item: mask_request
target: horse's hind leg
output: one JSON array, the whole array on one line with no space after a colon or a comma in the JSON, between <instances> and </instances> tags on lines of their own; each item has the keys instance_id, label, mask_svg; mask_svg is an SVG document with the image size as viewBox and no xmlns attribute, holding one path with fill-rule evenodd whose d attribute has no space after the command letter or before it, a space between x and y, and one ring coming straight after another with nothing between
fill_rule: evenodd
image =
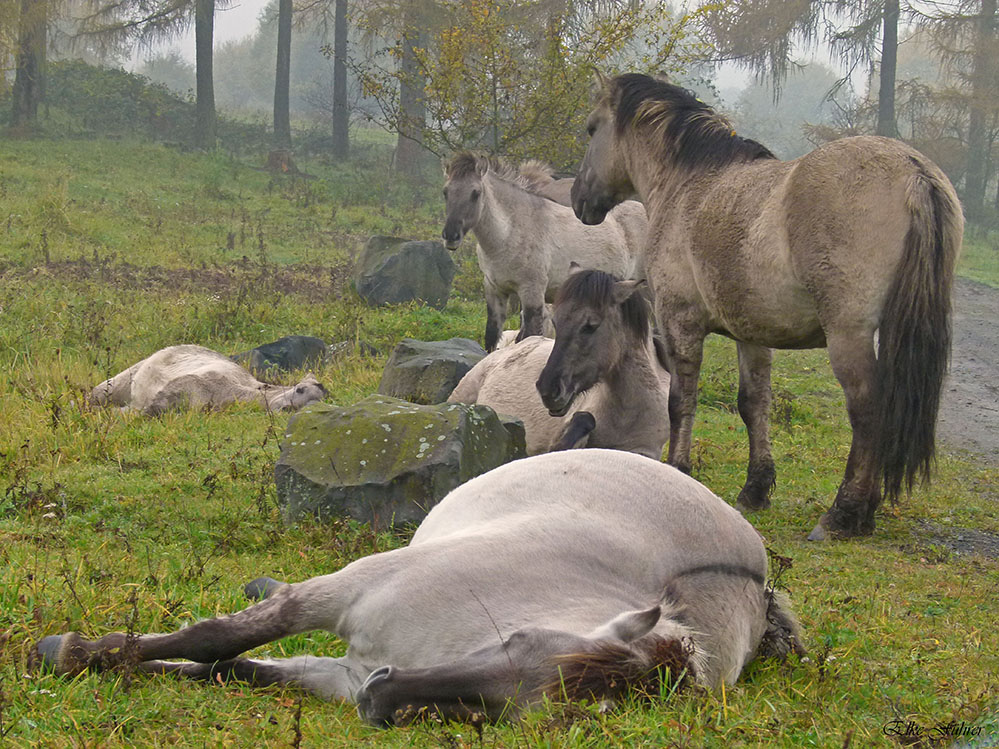
<instances>
[{"instance_id":1,"label":"horse's hind leg","mask_svg":"<svg viewBox=\"0 0 999 749\"><path fill-rule=\"evenodd\" d=\"M875 527L874 514L881 500L876 439L878 431L875 385L876 359L873 344L873 333L863 332L852 335L837 334L828 336L829 357L834 373L844 390L849 418L852 429L852 441L844 477L832 506L822 517L809 536L809 540L824 540L831 537L840 538L871 534Z\"/></svg>"},{"instance_id":2,"label":"horse's hind leg","mask_svg":"<svg viewBox=\"0 0 999 749\"><path fill-rule=\"evenodd\" d=\"M368 674L367 670L359 667L347 657L336 658L307 656L297 656L292 658L269 660L261 660L240 658L212 663L203 663L167 661L149 661L138 664L138 668L143 672L157 674L171 674L214 683L236 680L255 686L286 685L300 687L325 699L337 698L354 701L354 696Z\"/></svg>"},{"instance_id":3,"label":"horse's hind leg","mask_svg":"<svg viewBox=\"0 0 999 749\"><path fill-rule=\"evenodd\" d=\"M122 664L174 658L182 658L200 663L210 663L232 659L245 651L289 635L319 629L332 629L339 614L336 604L341 598L336 581L338 573L295 584L279 587L263 601L232 615L200 621L172 633L131 636L121 633L112 633L93 641L85 640L76 633L47 637L37 643L29 657L29 666L49 668L60 674L73 675L88 670L101 670Z\"/></svg>"},{"instance_id":4,"label":"horse's hind leg","mask_svg":"<svg viewBox=\"0 0 999 749\"><path fill-rule=\"evenodd\" d=\"M776 474L771 452L769 432L769 415L771 403L771 374L772 350L766 347L739 341L737 345L740 377L738 396L739 413L747 428L749 440L749 460L746 482L739 495L736 506L740 509L751 510L765 509L770 506L770 495L774 487Z\"/></svg>"}]
</instances>

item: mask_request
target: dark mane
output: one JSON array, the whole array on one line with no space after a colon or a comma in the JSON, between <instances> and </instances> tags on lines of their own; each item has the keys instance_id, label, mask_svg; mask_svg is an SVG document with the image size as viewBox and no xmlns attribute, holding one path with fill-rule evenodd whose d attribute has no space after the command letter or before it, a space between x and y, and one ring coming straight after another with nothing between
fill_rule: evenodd
<instances>
[{"instance_id":1,"label":"dark mane","mask_svg":"<svg viewBox=\"0 0 999 749\"><path fill-rule=\"evenodd\" d=\"M687 89L640 74L626 74L611 79L609 90L615 113L615 123L619 135L627 126L643 124L659 130L674 166L690 170L710 169L733 163L776 158L770 150L756 141L736 135L730 123Z\"/></svg>"},{"instance_id":2,"label":"dark mane","mask_svg":"<svg viewBox=\"0 0 999 749\"><path fill-rule=\"evenodd\" d=\"M613 275L597 270L582 270L571 274L561 287L555 302L556 306L570 301L595 307L604 310L612 304L612 293L613 285L620 280ZM650 329L650 315L649 306L642 294L634 293L621 306L622 316L626 327L640 340L644 341Z\"/></svg>"},{"instance_id":3,"label":"dark mane","mask_svg":"<svg viewBox=\"0 0 999 749\"><path fill-rule=\"evenodd\" d=\"M616 698L629 689L651 697L663 694L662 685L679 688L689 679L696 678L691 661L693 652L689 644L677 639L667 639L653 633L627 646L603 641L594 652L560 656L554 659L559 671L556 680L541 687L541 692L553 698L570 700Z\"/></svg>"}]
</instances>

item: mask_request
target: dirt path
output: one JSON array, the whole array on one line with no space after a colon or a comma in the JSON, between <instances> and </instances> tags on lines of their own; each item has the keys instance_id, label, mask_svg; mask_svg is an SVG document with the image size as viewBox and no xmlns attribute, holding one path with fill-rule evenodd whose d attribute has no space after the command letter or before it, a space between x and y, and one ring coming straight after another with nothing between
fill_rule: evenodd
<instances>
[{"instance_id":1,"label":"dirt path","mask_svg":"<svg viewBox=\"0 0 999 749\"><path fill-rule=\"evenodd\" d=\"M954 292L953 341L950 374L945 382L938 424L938 435L944 449L966 451L982 458L987 465L999 465L999 290L965 279L956 280Z\"/></svg>"}]
</instances>

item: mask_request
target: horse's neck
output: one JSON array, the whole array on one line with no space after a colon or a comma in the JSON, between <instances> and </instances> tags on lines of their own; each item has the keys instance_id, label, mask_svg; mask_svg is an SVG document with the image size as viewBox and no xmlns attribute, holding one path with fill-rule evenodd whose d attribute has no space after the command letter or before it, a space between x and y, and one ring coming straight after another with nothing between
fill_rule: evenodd
<instances>
[{"instance_id":1,"label":"horse's neck","mask_svg":"<svg viewBox=\"0 0 999 749\"><path fill-rule=\"evenodd\" d=\"M481 215L474 230L478 242L485 248L506 248L516 226L513 204L518 197L515 192L518 188L488 172L483 179L483 190L481 198L484 202Z\"/></svg>"},{"instance_id":2,"label":"horse's neck","mask_svg":"<svg viewBox=\"0 0 999 749\"><path fill-rule=\"evenodd\" d=\"M659 377L651 335L640 345L634 339L616 366L612 368L605 380L608 397L614 401L617 414L645 413L652 401L658 398L658 390L654 385L658 383Z\"/></svg>"}]
</instances>

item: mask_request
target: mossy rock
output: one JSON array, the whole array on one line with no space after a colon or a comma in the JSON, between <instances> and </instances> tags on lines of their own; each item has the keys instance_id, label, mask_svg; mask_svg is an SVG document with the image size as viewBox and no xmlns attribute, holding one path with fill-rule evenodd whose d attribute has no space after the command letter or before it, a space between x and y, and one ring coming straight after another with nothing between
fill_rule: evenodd
<instances>
[{"instance_id":1,"label":"mossy rock","mask_svg":"<svg viewBox=\"0 0 999 749\"><path fill-rule=\"evenodd\" d=\"M318 403L307 407L290 419L275 472L278 496L287 522L309 514L324 518L351 517L382 528L399 523L418 523L434 505L455 487L478 475L526 454L523 425L518 421L500 417L487 406L462 404L418 405L387 396L373 395L345 408Z\"/></svg>"},{"instance_id":2,"label":"mossy rock","mask_svg":"<svg viewBox=\"0 0 999 749\"><path fill-rule=\"evenodd\" d=\"M422 404L432 404L444 402L467 372L487 354L477 342L464 338L454 338L444 341L420 341L407 338L398 343L385 367L378 389L378 393Z\"/></svg>"}]
</instances>

